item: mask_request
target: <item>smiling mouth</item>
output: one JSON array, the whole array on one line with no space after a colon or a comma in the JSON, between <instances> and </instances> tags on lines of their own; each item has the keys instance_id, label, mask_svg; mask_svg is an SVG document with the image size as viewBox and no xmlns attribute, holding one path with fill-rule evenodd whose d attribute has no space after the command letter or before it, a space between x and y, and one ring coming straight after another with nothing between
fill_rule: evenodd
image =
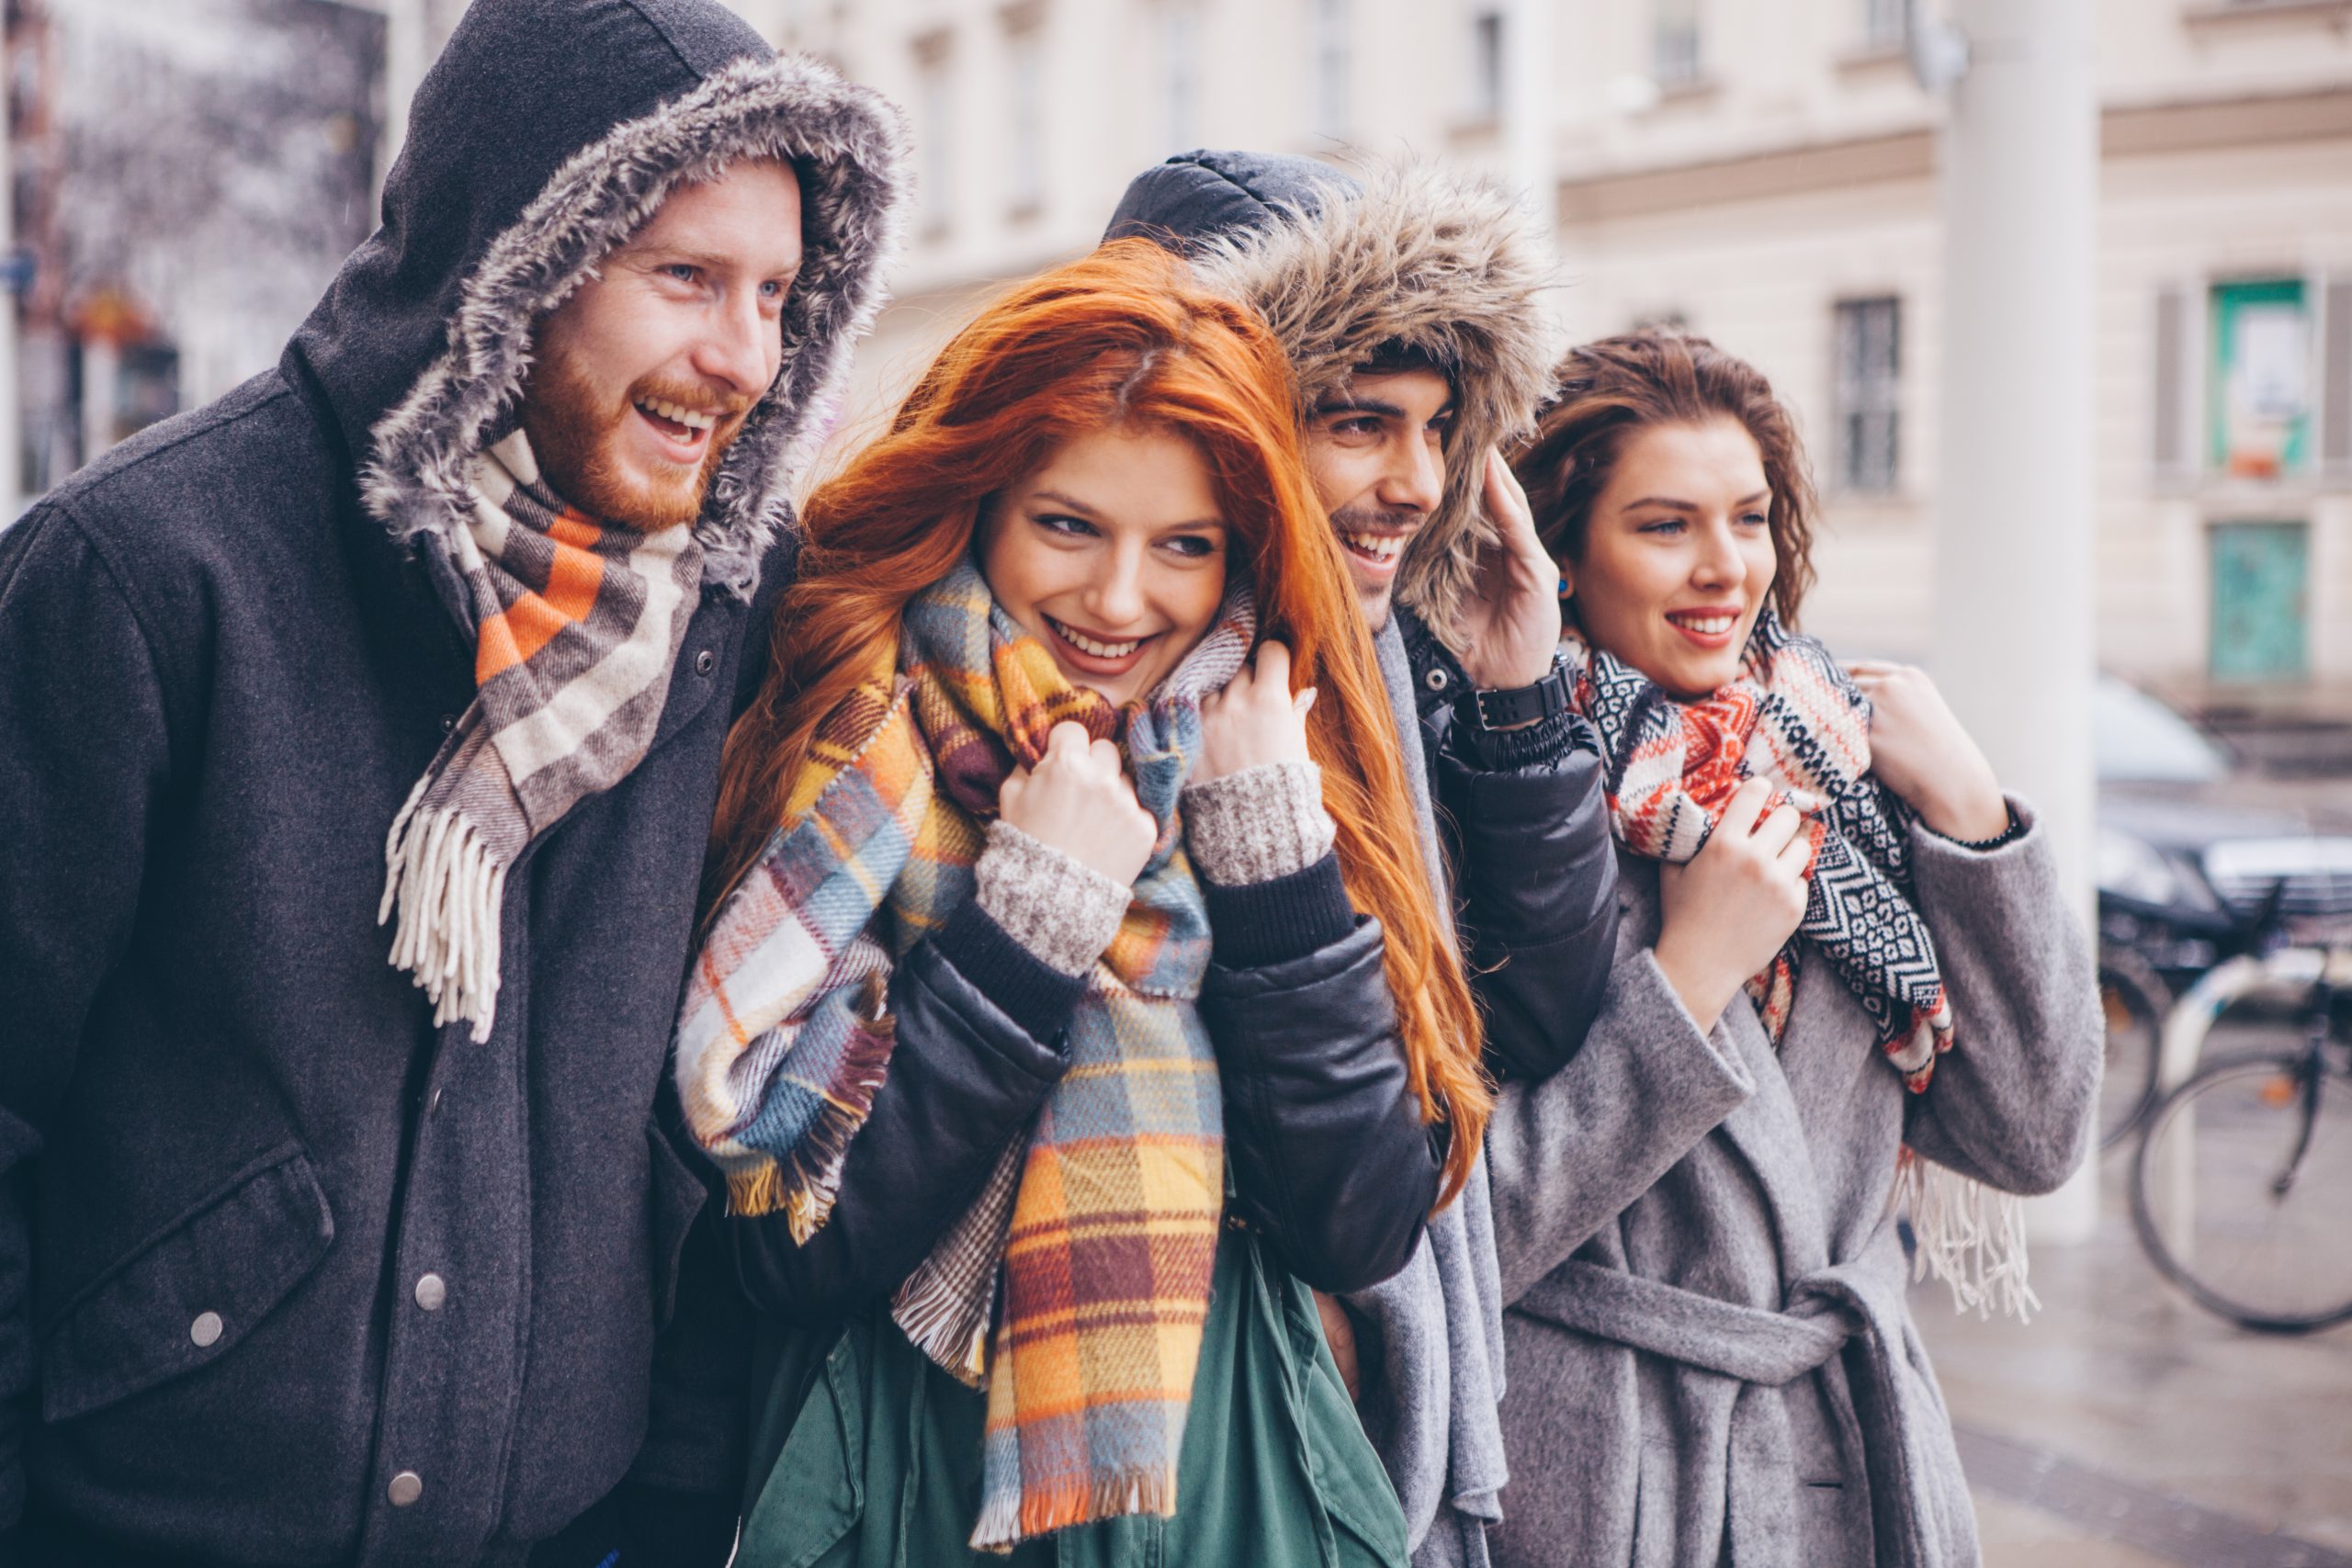
<instances>
[{"instance_id":1,"label":"smiling mouth","mask_svg":"<svg viewBox=\"0 0 2352 1568\"><path fill-rule=\"evenodd\" d=\"M664 399L648 398L636 400L633 407L659 434L683 446L698 446L707 439L720 419L718 414L707 411L692 409Z\"/></svg>"},{"instance_id":2,"label":"smiling mouth","mask_svg":"<svg viewBox=\"0 0 2352 1568\"><path fill-rule=\"evenodd\" d=\"M1702 637L1714 637L1728 635L1738 623L1738 613L1709 610L1700 611L1669 612L1665 618L1682 631Z\"/></svg>"},{"instance_id":3,"label":"smiling mouth","mask_svg":"<svg viewBox=\"0 0 2352 1568\"><path fill-rule=\"evenodd\" d=\"M1394 567L1412 536L1408 534L1381 534L1339 530L1338 536L1347 551L1357 558L1377 566Z\"/></svg>"},{"instance_id":4,"label":"smiling mouth","mask_svg":"<svg viewBox=\"0 0 2352 1568\"><path fill-rule=\"evenodd\" d=\"M1107 662L1116 662L1133 658L1153 637L1149 637L1119 640L1106 640L1082 633L1050 616L1043 616L1057 637L1080 653L1091 659Z\"/></svg>"}]
</instances>

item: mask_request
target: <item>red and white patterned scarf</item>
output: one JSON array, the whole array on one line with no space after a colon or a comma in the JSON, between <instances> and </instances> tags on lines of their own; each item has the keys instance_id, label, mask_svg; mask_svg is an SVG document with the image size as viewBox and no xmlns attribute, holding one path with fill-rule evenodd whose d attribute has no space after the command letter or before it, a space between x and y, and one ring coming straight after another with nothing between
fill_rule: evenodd
<instances>
[{"instance_id":1,"label":"red and white patterned scarf","mask_svg":"<svg viewBox=\"0 0 2352 1568\"><path fill-rule=\"evenodd\" d=\"M1875 1024L1881 1053L1914 1094L1928 1090L1939 1056L1955 1045L1955 1027L1930 932L1914 900L1910 839L1914 812L1871 773L1870 704L1822 643L1787 631L1768 604L1753 627L1736 680L1698 701L1679 701L1623 660L1568 637L1566 649L1577 669L1572 705L1593 723L1600 740L1612 826L1619 840L1637 854L1679 863L1698 853L1732 795L1747 777L1764 777L1775 785L1768 810L1800 792L1809 795L1808 906L1794 938L1746 988L1773 1044L1784 1036L1804 945L1826 960ZM1908 1205L1918 1241L1917 1268L1951 1284L1958 1305L2025 1316L2039 1305L2029 1286L2021 1208L2017 1199L1927 1161L1906 1147L1899 1157L1895 1199Z\"/></svg>"}]
</instances>

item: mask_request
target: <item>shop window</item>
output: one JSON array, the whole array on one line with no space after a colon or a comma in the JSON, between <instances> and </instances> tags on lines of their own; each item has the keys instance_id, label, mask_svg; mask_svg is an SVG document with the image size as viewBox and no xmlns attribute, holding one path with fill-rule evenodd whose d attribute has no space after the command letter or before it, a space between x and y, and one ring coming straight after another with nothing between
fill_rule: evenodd
<instances>
[{"instance_id":1,"label":"shop window","mask_svg":"<svg viewBox=\"0 0 2352 1568\"><path fill-rule=\"evenodd\" d=\"M1503 109L1504 78L1503 38L1505 19L1499 8L1488 7L1476 10L1470 16L1469 72L1466 85L1467 118L1477 124L1499 119Z\"/></svg>"},{"instance_id":2,"label":"shop window","mask_svg":"<svg viewBox=\"0 0 2352 1568\"><path fill-rule=\"evenodd\" d=\"M1042 209L1046 192L1044 85L1044 39L1042 29L1033 24L1021 26L1008 35L1006 45L1010 77L1008 195L1012 217L1029 217Z\"/></svg>"},{"instance_id":3,"label":"shop window","mask_svg":"<svg viewBox=\"0 0 2352 1568\"><path fill-rule=\"evenodd\" d=\"M2302 280L2282 279L2215 284L2210 293L2211 359L2207 415L2207 466L2233 477L2265 479L2300 471L2306 466L2311 420L2311 328Z\"/></svg>"},{"instance_id":4,"label":"shop window","mask_svg":"<svg viewBox=\"0 0 2352 1568\"><path fill-rule=\"evenodd\" d=\"M1860 492L1886 492L1895 489L1899 472L1900 408L1900 300L1890 296L1838 301L1836 307L1836 370L1834 389L1836 470L1838 489Z\"/></svg>"},{"instance_id":5,"label":"shop window","mask_svg":"<svg viewBox=\"0 0 2352 1568\"><path fill-rule=\"evenodd\" d=\"M2250 682L2301 680L2309 673L2309 528L2298 522L2239 522L2216 525L2209 532L2210 608L2209 670L2215 680Z\"/></svg>"}]
</instances>

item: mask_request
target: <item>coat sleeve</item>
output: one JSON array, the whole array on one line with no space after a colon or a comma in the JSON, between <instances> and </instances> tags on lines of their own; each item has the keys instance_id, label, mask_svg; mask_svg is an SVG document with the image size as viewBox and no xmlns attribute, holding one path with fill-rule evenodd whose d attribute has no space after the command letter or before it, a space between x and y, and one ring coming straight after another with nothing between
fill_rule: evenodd
<instances>
[{"instance_id":1,"label":"coat sleeve","mask_svg":"<svg viewBox=\"0 0 2352 1568\"><path fill-rule=\"evenodd\" d=\"M728 1225L743 1289L757 1306L789 1324L818 1328L888 1296L914 1270L936 1241L977 1197L1005 1144L1026 1129L1066 1067L1054 1031L1043 1040L1013 1016L1049 1017L1053 1005L1024 995L1009 1012L949 955L989 944L989 957L1017 965L1010 941L971 906L938 936L917 942L895 968L888 991L897 1043L868 1118L850 1145L831 1215L805 1245L795 1245L782 1213L731 1219Z\"/></svg>"},{"instance_id":2,"label":"coat sleeve","mask_svg":"<svg viewBox=\"0 0 2352 1568\"><path fill-rule=\"evenodd\" d=\"M127 945L136 913L153 818L169 774L169 740L159 667L118 577L67 515L38 510L0 536L0 843L6 846L7 869L0 881L0 1525L16 1521L24 1498L21 1423L37 1402L29 1316L30 1250L27 1201L44 1122L65 1091L94 998Z\"/></svg>"},{"instance_id":3,"label":"coat sleeve","mask_svg":"<svg viewBox=\"0 0 2352 1568\"><path fill-rule=\"evenodd\" d=\"M1487 1064L1498 1081L1537 1081L1558 1070L1582 1044L1600 1012L1616 946L1617 871L1597 750L1577 740L1587 731L1563 716L1555 721L1572 733L1540 755L1524 758L1482 754L1476 741L1509 742L1514 736L1471 737L1457 717L1436 750L1437 790L1448 821L1460 931L1485 1023Z\"/></svg>"},{"instance_id":4,"label":"coat sleeve","mask_svg":"<svg viewBox=\"0 0 2352 1568\"><path fill-rule=\"evenodd\" d=\"M1365 1288L1397 1273L1408 1260L1439 1191L1442 1164L1411 1089L1384 967L1385 938L1377 920L1345 913L1331 937L1302 954L1236 962L1224 926L1199 1005L1220 1063L1235 1205L1241 1216L1266 1235L1290 1271L1312 1287L1336 1294ZM1322 877L1346 910L1335 860L1328 856L1317 866L1256 891L1266 897L1298 894L1305 879ZM1212 901L1212 922L1223 919L1221 894Z\"/></svg>"},{"instance_id":5,"label":"coat sleeve","mask_svg":"<svg viewBox=\"0 0 2352 1568\"><path fill-rule=\"evenodd\" d=\"M1721 1022L1708 1034L1697 1029L1647 947L1623 938L1597 1017L1580 1052L1546 1080L1504 1085L1487 1129L1487 1148L1503 1303L1510 1305L1640 1197L1754 1092L1756 1083Z\"/></svg>"},{"instance_id":6,"label":"coat sleeve","mask_svg":"<svg viewBox=\"0 0 2352 1568\"><path fill-rule=\"evenodd\" d=\"M1928 1089L1906 1103L1906 1139L1920 1155L2005 1191L2031 1194L2052 1190L2080 1166L2090 1146L2104 1054L2104 1032L2092 953L2086 931L2060 891L2055 857L2029 806L2010 802L2023 832L1992 852L1971 851L1914 824L1917 896L1934 939L1954 1018L1954 1047L1939 1059Z\"/></svg>"}]
</instances>

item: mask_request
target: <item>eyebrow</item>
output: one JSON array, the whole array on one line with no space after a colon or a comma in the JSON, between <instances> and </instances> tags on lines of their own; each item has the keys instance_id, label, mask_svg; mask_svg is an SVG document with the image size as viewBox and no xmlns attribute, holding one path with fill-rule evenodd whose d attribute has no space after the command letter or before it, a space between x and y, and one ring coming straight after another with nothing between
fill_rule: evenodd
<instances>
[{"instance_id":1,"label":"eyebrow","mask_svg":"<svg viewBox=\"0 0 2352 1568\"><path fill-rule=\"evenodd\" d=\"M1399 420L1407 420L1410 417L1401 406L1383 400L1347 394L1341 394L1318 403L1313 412L1317 417L1348 413L1362 413ZM1430 417L1432 422L1449 417L1457 411L1454 400L1450 400Z\"/></svg>"},{"instance_id":2,"label":"eyebrow","mask_svg":"<svg viewBox=\"0 0 2352 1568\"><path fill-rule=\"evenodd\" d=\"M1089 518L1100 518L1102 514L1098 509L1082 501L1063 492L1048 490L1031 491L1031 500L1050 502ZM1213 528L1229 531L1229 525L1221 516L1200 519L1161 525L1159 531L1166 532L1186 529Z\"/></svg>"},{"instance_id":3,"label":"eyebrow","mask_svg":"<svg viewBox=\"0 0 2352 1568\"><path fill-rule=\"evenodd\" d=\"M1655 506L1672 510L1694 512L1702 509L1696 502L1666 497L1652 496L1641 498L1626 502L1621 510L1645 506ZM1745 507L1768 500L1770 492L1767 490L1754 492L1736 501L1734 504Z\"/></svg>"}]
</instances>

